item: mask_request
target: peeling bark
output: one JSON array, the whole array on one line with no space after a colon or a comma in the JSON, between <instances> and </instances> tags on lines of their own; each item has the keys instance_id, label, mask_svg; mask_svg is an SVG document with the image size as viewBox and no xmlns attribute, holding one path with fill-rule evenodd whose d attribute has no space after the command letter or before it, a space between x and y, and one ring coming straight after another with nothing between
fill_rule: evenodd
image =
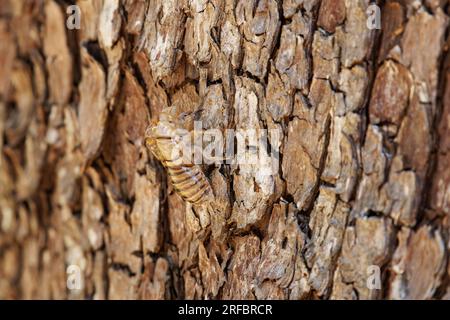
<instances>
[{"instance_id":1,"label":"peeling bark","mask_svg":"<svg viewBox=\"0 0 450 320\"><path fill-rule=\"evenodd\" d=\"M66 29L68 1L42 0L2 0L0 16L0 298L15 299L450 299L449 233L450 229L450 78L448 47L448 3L444 1L378 1L382 15L381 31L367 28L368 0L251 0L176 0L74 1L82 11L80 30ZM182 201L169 182L162 166L145 148L143 139L148 124L172 105L178 114L196 112L205 129L251 129L280 131L282 140L271 139L271 150L279 149L279 168L271 175L262 174L270 165L234 163L202 165L214 191L216 215L208 216ZM68 266L78 266L83 284L78 290L67 287ZM374 281L372 270L379 271L378 287Z\"/></svg>"}]
</instances>

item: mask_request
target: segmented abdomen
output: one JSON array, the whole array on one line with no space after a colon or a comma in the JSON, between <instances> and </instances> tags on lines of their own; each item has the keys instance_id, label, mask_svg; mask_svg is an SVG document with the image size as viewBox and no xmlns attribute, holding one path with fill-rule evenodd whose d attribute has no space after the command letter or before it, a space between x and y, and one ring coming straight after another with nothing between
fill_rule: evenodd
<instances>
[{"instance_id":1,"label":"segmented abdomen","mask_svg":"<svg viewBox=\"0 0 450 320\"><path fill-rule=\"evenodd\" d=\"M171 181L176 191L184 200L193 204L200 204L208 201L212 191L209 182L199 167L195 165L189 164L177 165L169 160L163 160L162 163L166 168Z\"/></svg>"},{"instance_id":2,"label":"segmented abdomen","mask_svg":"<svg viewBox=\"0 0 450 320\"><path fill-rule=\"evenodd\" d=\"M212 194L212 190L208 180L199 166L189 163L185 163L179 158L172 159L169 155L178 147L171 137L160 136L156 137L150 138L152 142L150 148L155 156L157 157L167 170L168 174L176 192L186 201L193 204L200 204L208 202L211 198Z\"/></svg>"}]
</instances>

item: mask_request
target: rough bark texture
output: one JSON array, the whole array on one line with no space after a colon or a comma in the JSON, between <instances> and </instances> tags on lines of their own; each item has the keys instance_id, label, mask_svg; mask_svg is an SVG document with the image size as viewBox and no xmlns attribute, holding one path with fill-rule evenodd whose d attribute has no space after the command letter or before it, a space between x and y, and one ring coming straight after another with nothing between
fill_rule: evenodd
<instances>
[{"instance_id":1,"label":"rough bark texture","mask_svg":"<svg viewBox=\"0 0 450 320\"><path fill-rule=\"evenodd\" d=\"M66 29L68 2L51 0L0 0L0 298L189 299L450 299L449 233L450 229L450 59L447 54L448 4L446 0L411 0L381 1L382 23L380 32L366 27L368 0L76 0L81 10L81 30ZM189 112L200 108L204 128L276 128L282 131L279 172L270 177L260 177L258 167L234 165L210 166L205 169L220 203L219 214L204 221L173 192L162 167L143 146L144 132L151 119L158 119L159 111L172 105ZM66 267L76 265L82 269L83 289L70 291L66 286ZM381 267L381 290L368 288L369 266Z\"/></svg>"}]
</instances>

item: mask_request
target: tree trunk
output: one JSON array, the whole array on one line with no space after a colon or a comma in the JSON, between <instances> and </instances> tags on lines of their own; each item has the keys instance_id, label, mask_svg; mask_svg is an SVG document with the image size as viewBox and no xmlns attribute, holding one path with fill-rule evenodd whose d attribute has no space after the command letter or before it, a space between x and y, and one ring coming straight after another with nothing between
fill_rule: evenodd
<instances>
[{"instance_id":1,"label":"tree trunk","mask_svg":"<svg viewBox=\"0 0 450 320\"><path fill-rule=\"evenodd\" d=\"M450 298L449 266L450 196L450 74L447 51L448 7L446 0L381 1L381 31L370 27L376 7L367 0L123 0L62 1L48 0L0 0L0 298L9 299L437 299ZM201 165L215 193L215 214L208 215L185 203L174 190L161 163L147 150L143 140L149 121L158 119L160 111L173 105L179 114L198 111L204 130L237 131L247 129L268 130L271 140L267 149L256 143L262 154L280 162L272 174L263 174L268 164L228 163Z\"/></svg>"}]
</instances>

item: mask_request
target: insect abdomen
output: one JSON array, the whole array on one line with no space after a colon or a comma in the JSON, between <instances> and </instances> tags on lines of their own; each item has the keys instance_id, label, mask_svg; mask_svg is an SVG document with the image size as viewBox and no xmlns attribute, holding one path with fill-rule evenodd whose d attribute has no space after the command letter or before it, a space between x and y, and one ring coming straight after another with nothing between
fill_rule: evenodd
<instances>
[{"instance_id":1,"label":"insect abdomen","mask_svg":"<svg viewBox=\"0 0 450 320\"><path fill-rule=\"evenodd\" d=\"M193 204L200 204L206 202L212 193L212 189L206 177L198 166L189 164L180 165L176 165L172 162L167 160L163 160L162 163L166 167L172 183L177 192L184 200Z\"/></svg>"}]
</instances>

